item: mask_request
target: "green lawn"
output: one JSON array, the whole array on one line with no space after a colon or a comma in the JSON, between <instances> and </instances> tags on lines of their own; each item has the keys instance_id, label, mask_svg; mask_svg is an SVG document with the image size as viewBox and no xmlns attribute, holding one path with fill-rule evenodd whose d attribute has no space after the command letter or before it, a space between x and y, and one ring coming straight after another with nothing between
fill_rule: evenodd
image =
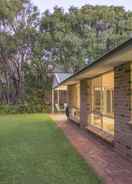
<instances>
[{"instance_id":1,"label":"green lawn","mask_svg":"<svg viewBox=\"0 0 132 184\"><path fill-rule=\"evenodd\" d=\"M42 114L33 114L29 115L16 115L0 116L0 184L99 184L103 182L97 177L93 171L78 154L65 137L62 131L56 127L55 123L46 115Z\"/></svg>"}]
</instances>

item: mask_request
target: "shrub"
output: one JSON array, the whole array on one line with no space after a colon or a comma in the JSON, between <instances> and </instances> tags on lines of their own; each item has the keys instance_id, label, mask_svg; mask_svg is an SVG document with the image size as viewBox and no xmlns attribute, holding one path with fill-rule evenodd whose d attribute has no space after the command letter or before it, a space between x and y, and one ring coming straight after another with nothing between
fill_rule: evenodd
<instances>
[{"instance_id":1,"label":"shrub","mask_svg":"<svg viewBox=\"0 0 132 184\"><path fill-rule=\"evenodd\" d=\"M45 113L50 112L50 105L44 105L46 104L40 105L42 104L28 103L23 103L25 104L10 105L0 105L0 114L10 114L25 113L39 113L37 112L41 113Z\"/></svg>"}]
</instances>

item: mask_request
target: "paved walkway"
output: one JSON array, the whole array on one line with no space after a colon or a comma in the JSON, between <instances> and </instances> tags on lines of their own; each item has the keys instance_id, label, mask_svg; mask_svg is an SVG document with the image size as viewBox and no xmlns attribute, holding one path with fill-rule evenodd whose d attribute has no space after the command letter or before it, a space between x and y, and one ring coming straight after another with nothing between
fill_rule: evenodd
<instances>
[{"instance_id":1,"label":"paved walkway","mask_svg":"<svg viewBox=\"0 0 132 184\"><path fill-rule=\"evenodd\" d=\"M66 117L63 115L58 114L56 115L50 115L50 117L54 119L57 123L57 126L62 129L63 129L64 133L66 136L84 159L92 166L98 175L104 178L106 184L132 184L132 163L130 163L116 153L111 146L106 144L106 143L89 133L85 131L80 129L78 126L73 123L66 121Z\"/></svg>"}]
</instances>

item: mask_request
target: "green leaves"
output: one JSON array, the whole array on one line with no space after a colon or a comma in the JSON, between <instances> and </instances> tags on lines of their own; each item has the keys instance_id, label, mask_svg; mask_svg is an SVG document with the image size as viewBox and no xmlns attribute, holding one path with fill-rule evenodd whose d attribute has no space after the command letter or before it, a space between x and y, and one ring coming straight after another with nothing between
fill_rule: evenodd
<instances>
[{"instance_id":1,"label":"green leaves","mask_svg":"<svg viewBox=\"0 0 132 184\"><path fill-rule=\"evenodd\" d=\"M43 17L42 15L40 26L40 30L43 36L44 40L44 50L51 50L52 60L67 67L67 68L72 67L74 71L77 65L80 70L84 65L85 59L90 58L94 60L99 57L106 52L119 44L124 41L128 38L132 29L131 18L132 20L132 13L125 11L123 7L119 7L109 6L111 7L103 6L96 6L86 5L78 9L72 6L69 10L69 12L66 12L61 8L56 7L52 13L48 11L44 12ZM56 55L53 56L53 50L57 50Z\"/></svg>"},{"instance_id":2,"label":"green leaves","mask_svg":"<svg viewBox=\"0 0 132 184\"><path fill-rule=\"evenodd\" d=\"M86 65L85 61L93 61L108 51L120 44L131 36L132 28L132 12L126 12L123 7L105 6L96 6L86 5L80 8L72 7L66 13L63 8L55 7L53 12L45 11L41 17L37 7L32 5L29 0L0 0L0 90L2 87L1 82L4 81L4 98L0 98L1 99L7 99L7 102L16 103L22 99L27 95L31 97L34 95L37 96L34 92L40 90L41 94L50 90L51 86L51 80L49 79L47 66L50 64L62 66L67 73L69 69L76 72Z\"/></svg>"}]
</instances>

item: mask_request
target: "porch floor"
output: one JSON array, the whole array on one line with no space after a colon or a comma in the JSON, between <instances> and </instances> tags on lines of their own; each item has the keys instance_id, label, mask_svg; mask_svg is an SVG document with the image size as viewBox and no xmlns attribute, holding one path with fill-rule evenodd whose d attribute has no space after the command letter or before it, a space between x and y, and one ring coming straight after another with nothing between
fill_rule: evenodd
<instances>
[{"instance_id":1,"label":"porch floor","mask_svg":"<svg viewBox=\"0 0 132 184\"><path fill-rule=\"evenodd\" d=\"M63 130L65 135L70 141L71 143L85 160L89 163L90 163L98 175L104 178L106 184L132 184L132 163L131 163L123 158L117 153L114 151L113 147L89 133L88 132L81 129L75 124L68 121L66 119L65 115L61 114L50 114L50 117L57 122L57 126Z\"/></svg>"}]
</instances>

